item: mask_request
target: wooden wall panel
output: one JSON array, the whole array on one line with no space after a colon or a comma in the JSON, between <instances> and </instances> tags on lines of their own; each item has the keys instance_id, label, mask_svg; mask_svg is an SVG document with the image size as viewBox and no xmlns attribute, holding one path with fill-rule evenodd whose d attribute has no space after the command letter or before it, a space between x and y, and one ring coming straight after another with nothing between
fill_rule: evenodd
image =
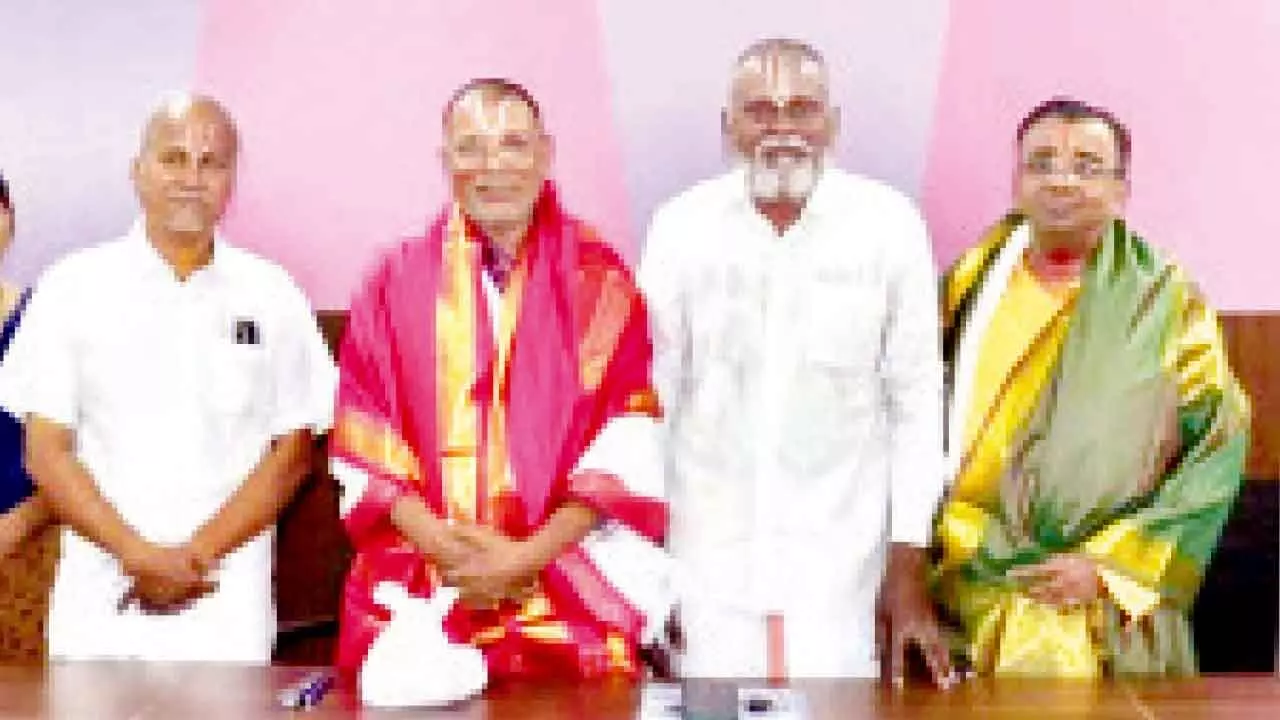
<instances>
[{"instance_id":1,"label":"wooden wall panel","mask_svg":"<svg viewBox=\"0 0 1280 720\"><path fill-rule=\"evenodd\" d=\"M1280 480L1280 313L1267 314L1225 313L1221 318L1232 366L1251 399L1253 416L1250 454L1247 474L1252 480L1267 481Z\"/></svg>"}]
</instances>

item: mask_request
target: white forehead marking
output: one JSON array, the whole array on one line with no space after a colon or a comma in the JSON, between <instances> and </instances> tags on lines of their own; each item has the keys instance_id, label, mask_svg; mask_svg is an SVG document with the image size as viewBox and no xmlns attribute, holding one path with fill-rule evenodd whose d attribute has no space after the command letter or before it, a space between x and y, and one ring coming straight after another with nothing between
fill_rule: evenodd
<instances>
[{"instance_id":1,"label":"white forehead marking","mask_svg":"<svg viewBox=\"0 0 1280 720\"><path fill-rule=\"evenodd\" d=\"M782 104L793 95L795 81L804 76L815 76L821 78L823 70L821 64L809 57L798 52L786 50L781 52L769 52L762 55L753 55L740 62L739 74L755 73L762 76L768 93L776 105ZM793 62L798 69L798 73L789 72Z\"/></svg>"},{"instance_id":2,"label":"white forehead marking","mask_svg":"<svg viewBox=\"0 0 1280 720\"><path fill-rule=\"evenodd\" d=\"M758 55L753 55L744 60L740 66L742 70L764 74L764 62L762 57Z\"/></svg>"},{"instance_id":3,"label":"white forehead marking","mask_svg":"<svg viewBox=\"0 0 1280 720\"><path fill-rule=\"evenodd\" d=\"M162 115L171 119L175 119L181 117L190 111L194 103L194 97L190 92L182 91L173 91L162 96L153 112L153 116Z\"/></svg>"},{"instance_id":4,"label":"white forehead marking","mask_svg":"<svg viewBox=\"0 0 1280 720\"><path fill-rule=\"evenodd\" d=\"M513 111L512 106L516 103L512 98L504 97L496 99L496 113L490 113L486 111L486 93L482 90L473 90L465 95L460 102L460 106L468 111L475 121L478 135L499 135L509 124Z\"/></svg>"},{"instance_id":5,"label":"white forehead marking","mask_svg":"<svg viewBox=\"0 0 1280 720\"><path fill-rule=\"evenodd\" d=\"M144 130L141 145L144 151L153 145L153 134L157 121L178 122L189 115L198 102L207 102L223 116L220 106L207 98L188 91L172 91L164 93L155 104ZM214 140L223 127L222 123L195 123L182 126L179 142L202 153L210 150L214 144Z\"/></svg>"}]
</instances>

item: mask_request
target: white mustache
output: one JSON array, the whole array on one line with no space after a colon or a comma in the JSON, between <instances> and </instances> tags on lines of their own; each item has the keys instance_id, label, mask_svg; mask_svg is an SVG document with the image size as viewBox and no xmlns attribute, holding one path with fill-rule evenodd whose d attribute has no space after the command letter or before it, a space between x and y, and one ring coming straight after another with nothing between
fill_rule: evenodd
<instances>
[{"instance_id":1,"label":"white mustache","mask_svg":"<svg viewBox=\"0 0 1280 720\"><path fill-rule=\"evenodd\" d=\"M758 157L766 152L777 150L800 150L807 154L813 152L813 147L803 136L791 134L789 135L772 135L764 137L757 145L755 155Z\"/></svg>"},{"instance_id":2,"label":"white mustache","mask_svg":"<svg viewBox=\"0 0 1280 720\"><path fill-rule=\"evenodd\" d=\"M801 136L795 135L768 136L758 143L752 157L747 163L749 191L754 199L766 201L789 200L804 200L811 192L821 171L821 160L811 144ZM766 158L767 154L776 151L785 151L778 156Z\"/></svg>"}]
</instances>

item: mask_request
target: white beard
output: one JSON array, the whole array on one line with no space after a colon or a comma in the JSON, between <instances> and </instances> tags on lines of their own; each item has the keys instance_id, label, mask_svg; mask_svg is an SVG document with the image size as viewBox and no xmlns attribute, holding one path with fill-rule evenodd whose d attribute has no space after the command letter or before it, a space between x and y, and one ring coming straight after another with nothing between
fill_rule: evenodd
<instances>
[{"instance_id":1,"label":"white beard","mask_svg":"<svg viewBox=\"0 0 1280 720\"><path fill-rule=\"evenodd\" d=\"M765 141L758 146L755 156L744 161L749 193L755 201L803 201L809 197L821 173L824 162L823 154L812 151L804 139L794 136L786 136L773 142ZM799 155L784 154L769 161L764 160L764 151L776 148L793 148L805 150Z\"/></svg>"}]
</instances>

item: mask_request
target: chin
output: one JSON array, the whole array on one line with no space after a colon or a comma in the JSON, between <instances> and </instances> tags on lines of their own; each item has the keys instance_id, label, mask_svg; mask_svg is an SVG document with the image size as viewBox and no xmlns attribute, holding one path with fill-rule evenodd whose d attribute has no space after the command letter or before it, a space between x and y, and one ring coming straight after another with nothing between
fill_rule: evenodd
<instances>
[{"instance_id":1,"label":"chin","mask_svg":"<svg viewBox=\"0 0 1280 720\"><path fill-rule=\"evenodd\" d=\"M166 224L166 228L168 232L175 236L191 236L195 237L207 235L211 233L213 229L210 225L202 223L185 223L180 222Z\"/></svg>"},{"instance_id":2,"label":"chin","mask_svg":"<svg viewBox=\"0 0 1280 720\"><path fill-rule=\"evenodd\" d=\"M1038 216L1032 216L1035 225L1042 230L1051 231L1063 232L1075 230L1079 228L1081 224L1076 218L1064 218L1060 216L1046 215L1040 215Z\"/></svg>"},{"instance_id":3,"label":"chin","mask_svg":"<svg viewBox=\"0 0 1280 720\"><path fill-rule=\"evenodd\" d=\"M473 207L470 212L474 221L485 223L513 223L520 222L526 219L530 212L530 207L505 204L499 205L490 205Z\"/></svg>"}]
</instances>

